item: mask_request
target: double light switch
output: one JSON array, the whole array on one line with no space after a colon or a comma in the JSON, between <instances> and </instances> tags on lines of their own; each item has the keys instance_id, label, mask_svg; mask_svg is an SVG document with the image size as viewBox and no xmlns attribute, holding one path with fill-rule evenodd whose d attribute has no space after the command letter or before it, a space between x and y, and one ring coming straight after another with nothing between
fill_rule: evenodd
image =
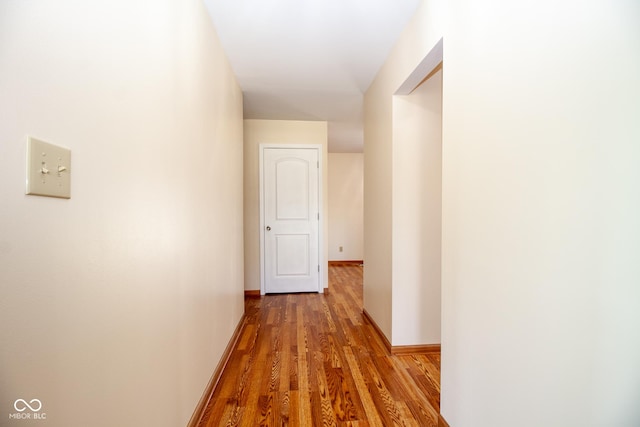
<instances>
[{"instance_id":1,"label":"double light switch","mask_svg":"<svg viewBox=\"0 0 640 427\"><path fill-rule=\"evenodd\" d=\"M70 198L70 172L71 168L70 164L71 154L69 149L51 144L31 137L29 137L27 151L27 185L26 194L44 196L63 198Z\"/></svg>"}]
</instances>

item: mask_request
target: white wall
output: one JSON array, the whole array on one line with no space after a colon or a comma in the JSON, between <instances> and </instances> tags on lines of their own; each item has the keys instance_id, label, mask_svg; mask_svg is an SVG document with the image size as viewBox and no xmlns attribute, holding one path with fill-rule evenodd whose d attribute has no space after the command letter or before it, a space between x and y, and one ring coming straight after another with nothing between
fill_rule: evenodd
<instances>
[{"instance_id":1,"label":"white wall","mask_svg":"<svg viewBox=\"0 0 640 427\"><path fill-rule=\"evenodd\" d=\"M394 256L393 238L393 226L394 189L400 185L409 185L409 189L414 189L410 178L406 181L402 179L394 184L395 175L399 167L394 164L394 147L393 120L394 114L393 95L442 36L442 22L438 18L441 5L435 2L423 2L403 32L397 44L364 96L364 134L365 138L364 153L365 160L364 221L364 255L365 259L364 280L364 308L370 314L394 346L401 342L415 344L428 344L425 342L407 341L406 337L401 337L401 341L394 340L392 330L398 331L408 328L408 333L415 338L424 325L398 323L396 328L392 328L394 288L392 260L400 258ZM398 306L408 299L419 300L418 295L411 295L411 290L406 290Z\"/></svg>"},{"instance_id":2,"label":"white wall","mask_svg":"<svg viewBox=\"0 0 640 427\"><path fill-rule=\"evenodd\" d=\"M518 2L457 0L448 2L424 1L365 98L365 260L387 256L390 245L374 246L369 243L389 241L389 218L371 210L391 198L387 190L377 198L372 189L392 176L383 154L390 149L391 93L444 34L443 121L442 341L442 413L452 427L568 426L627 427L640 425L638 404L640 397L640 285L640 191L640 120L640 30L634 17L640 16L640 5L635 1L584 2ZM365 308L386 322L390 315L383 314L390 288L365 271Z\"/></svg>"},{"instance_id":3,"label":"white wall","mask_svg":"<svg viewBox=\"0 0 640 427\"><path fill-rule=\"evenodd\" d=\"M246 290L260 290L260 278L259 223L260 219L259 188L259 146L264 143L275 144L321 144L323 148L322 156L323 160L323 196L323 259L327 261L328 253L328 212L327 147L328 141L327 122L316 121L259 120L253 119L244 120L244 245L245 262L244 266ZM328 269L325 261L322 270L324 288L328 287Z\"/></svg>"},{"instance_id":4,"label":"white wall","mask_svg":"<svg viewBox=\"0 0 640 427\"><path fill-rule=\"evenodd\" d=\"M407 345L440 344L441 336L441 272L442 148L442 71L438 71L410 94L403 96L393 96L393 131L392 260L392 345Z\"/></svg>"},{"instance_id":5,"label":"white wall","mask_svg":"<svg viewBox=\"0 0 640 427\"><path fill-rule=\"evenodd\" d=\"M100 2L45 0L36 2L0 1L0 157L3 163L0 173L0 345L0 414L2 425L93 426L179 426L187 423L243 312L242 167L242 95L200 0L155 2L136 0ZM72 150L71 200L24 196L26 134L68 147ZM46 422L10 421L9 414L16 399L41 399Z\"/></svg>"},{"instance_id":6,"label":"white wall","mask_svg":"<svg viewBox=\"0 0 640 427\"><path fill-rule=\"evenodd\" d=\"M640 397L640 264L637 259L640 252L640 142L640 31L636 21L640 13L638 2L615 1L592 3L543 1L518 6L487 0L480 3L460 1L451 16L451 27L445 37L443 254L444 318L443 412L454 426L489 425L613 426L627 427L640 425L637 401ZM500 404L498 408L477 397L481 394Z\"/></svg>"},{"instance_id":7,"label":"white wall","mask_svg":"<svg viewBox=\"0 0 640 427\"><path fill-rule=\"evenodd\" d=\"M329 260L363 260L363 153L328 153L328 209L329 237L328 241L329 251ZM338 251L342 245L343 251Z\"/></svg>"}]
</instances>

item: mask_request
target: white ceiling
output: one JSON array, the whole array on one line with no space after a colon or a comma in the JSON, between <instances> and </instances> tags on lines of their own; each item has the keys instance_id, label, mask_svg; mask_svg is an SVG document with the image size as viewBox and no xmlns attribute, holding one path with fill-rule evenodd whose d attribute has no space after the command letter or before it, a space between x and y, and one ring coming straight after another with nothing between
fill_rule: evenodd
<instances>
[{"instance_id":1,"label":"white ceiling","mask_svg":"<svg viewBox=\"0 0 640 427\"><path fill-rule=\"evenodd\" d=\"M361 152L363 143L362 118L362 103L363 95L387 57L392 47L421 0L204 0L244 94L244 114L247 119L320 120L329 121L329 152Z\"/></svg>"}]
</instances>

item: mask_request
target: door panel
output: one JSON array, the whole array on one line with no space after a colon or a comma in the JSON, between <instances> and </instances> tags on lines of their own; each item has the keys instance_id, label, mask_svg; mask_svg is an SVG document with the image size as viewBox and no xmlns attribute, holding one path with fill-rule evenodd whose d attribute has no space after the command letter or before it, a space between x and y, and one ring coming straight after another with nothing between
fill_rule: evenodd
<instances>
[{"instance_id":1,"label":"door panel","mask_svg":"<svg viewBox=\"0 0 640 427\"><path fill-rule=\"evenodd\" d=\"M263 156L264 246L264 276L266 293L299 292L319 292L319 229L318 206L319 189L318 150L314 148L265 148Z\"/></svg>"},{"instance_id":2,"label":"door panel","mask_svg":"<svg viewBox=\"0 0 640 427\"><path fill-rule=\"evenodd\" d=\"M300 159L285 158L277 161L275 165L276 181L276 194L275 198L276 208L276 216L277 220L309 220L309 163Z\"/></svg>"},{"instance_id":3,"label":"door panel","mask_svg":"<svg viewBox=\"0 0 640 427\"><path fill-rule=\"evenodd\" d=\"M276 236L276 264L277 262L276 275L278 276L309 275L310 271L309 248L310 243L308 235L301 234L297 235L287 235L281 234Z\"/></svg>"}]
</instances>

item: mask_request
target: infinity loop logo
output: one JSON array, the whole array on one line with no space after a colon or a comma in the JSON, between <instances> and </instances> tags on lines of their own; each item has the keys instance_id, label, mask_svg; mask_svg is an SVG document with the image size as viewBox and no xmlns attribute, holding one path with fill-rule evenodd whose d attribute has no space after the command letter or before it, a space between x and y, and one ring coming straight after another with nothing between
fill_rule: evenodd
<instances>
[{"instance_id":1,"label":"infinity loop logo","mask_svg":"<svg viewBox=\"0 0 640 427\"><path fill-rule=\"evenodd\" d=\"M28 407L32 412L37 412L41 410L42 406L41 401L37 399L33 399L28 402L23 399L17 399L14 403L14 407L16 411L21 412L25 411Z\"/></svg>"}]
</instances>

